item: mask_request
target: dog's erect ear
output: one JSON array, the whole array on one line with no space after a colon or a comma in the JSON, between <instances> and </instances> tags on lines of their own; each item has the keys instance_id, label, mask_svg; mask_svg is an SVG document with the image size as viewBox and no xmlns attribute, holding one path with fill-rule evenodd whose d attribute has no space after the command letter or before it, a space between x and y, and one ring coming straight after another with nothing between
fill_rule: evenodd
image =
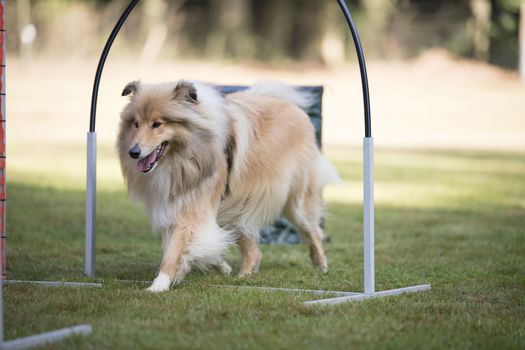
<instances>
[{"instance_id":1,"label":"dog's erect ear","mask_svg":"<svg viewBox=\"0 0 525 350\"><path fill-rule=\"evenodd\" d=\"M140 89L140 85L141 85L140 81L135 81L128 83L124 88L122 92L122 96L126 96L131 95L130 97L134 97L132 96Z\"/></svg>"},{"instance_id":2,"label":"dog's erect ear","mask_svg":"<svg viewBox=\"0 0 525 350\"><path fill-rule=\"evenodd\" d=\"M191 82L185 81L180 81L174 89L173 91L174 95L174 99L180 99L185 100L189 102L196 103L198 103L197 91L195 87Z\"/></svg>"}]
</instances>

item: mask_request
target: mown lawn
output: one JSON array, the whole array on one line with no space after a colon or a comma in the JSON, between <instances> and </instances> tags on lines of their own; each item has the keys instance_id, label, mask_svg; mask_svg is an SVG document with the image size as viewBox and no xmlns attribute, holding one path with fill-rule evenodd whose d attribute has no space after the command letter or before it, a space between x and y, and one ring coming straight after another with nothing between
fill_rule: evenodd
<instances>
[{"instance_id":1,"label":"mown lawn","mask_svg":"<svg viewBox=\"0 0 525 350\"><path fill-rule=\"evenodd\" d=\"M82 323L92 323L94 330L91 336L70 339L48 347L55 349L83 348L88 349L176 348L209 349L370 349L391 348L524 349L525 343L525 154L449 151L408 151L378 150L376 154L376 289L388 289L431 282L432 291L344 304L334 307L304 307L301 302L318 297L306 294L271 293L252 290L214 287L219 284L361 291L362 286L361 159L359 150L331 150L329 154L349 186L326 189L326 197L331 215L328 219L326 233L330 240L326 245L331 270L326 276L310 268L306 246L263 246L264 257L260 274L246 280L221 276L214 272L193 271L183 285L167 293L154 295L143 292L145 285L122 283L117 279L152 280L160 259L160 239L151 236L148 222L140 207L130 203L124 190L116 162L109 149L103 148L100 155L98 214L97 280L105 285L100 289L49 288L24 285L5 286L5 336L9 339ZM84 216L84 156L82 148L36 149L14 146L8 176L8 278L20 279L89 281L83 276ZM239 268L239 254L232 248L228 257L235 270Z\"/></svg>"}]
</instances>

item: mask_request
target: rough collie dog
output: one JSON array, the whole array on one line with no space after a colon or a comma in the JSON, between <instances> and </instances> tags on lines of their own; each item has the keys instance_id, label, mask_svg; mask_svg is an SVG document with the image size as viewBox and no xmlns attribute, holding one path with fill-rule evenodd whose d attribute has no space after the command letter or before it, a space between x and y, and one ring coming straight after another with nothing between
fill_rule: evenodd
<instances>
[{"instance_id":1,"label":"rough collie dog","mask_svg":"<svg viewBox=\"0 0 525 350\"><path fill-rule=\"evenodd\" d=\"M262 256L257 241L260 227L272 222L282 213L298 228L304 241L308 244L312 263L326 273L328 266L322 243L323 233L319 224L323 213L321 190L325 182L337 179L337 174L317 148L312 124L301 107L306 107L312 98L288 86L273 82L262 82L245 91L224 95L211 86L198 82L180 81L173 84L143 85L139 82L130 82L121 93L131 99L122 112L117 144L122 169L130 194L144 204L154 230L162 232L163 256L158 275L147 290L154 292L168 291L172 284L180 283L193 266L216 266L222 273L229 274L232 269L222 257L226 249L234 241L239 246L242 257L240 276L246 276L257 272Z\"/></svg>"}]
</instances>

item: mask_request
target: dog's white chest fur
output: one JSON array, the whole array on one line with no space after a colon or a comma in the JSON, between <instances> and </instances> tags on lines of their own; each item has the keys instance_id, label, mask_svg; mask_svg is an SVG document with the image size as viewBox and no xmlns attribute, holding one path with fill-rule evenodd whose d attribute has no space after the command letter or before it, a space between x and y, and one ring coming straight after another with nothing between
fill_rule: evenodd
<instances>
[{"instance_id":1,"label":"dog's white chest fur","mask_svg":"<svg viewBox=\"0 0 525 350\"><path fill-rule=\"evenodd\" d=\"M163 175L163 171L155 171L149 174L137 174L137 176L143 176L148 178L145 180L137 181L142 186L136 186L130 181L129 191L133 199L143 203L147 211L152 227L154 231L164 231L176 223L176 200L170 199L171 179ZM160 163L158 167L163 166Z\"/></svg>"}]
</instances>

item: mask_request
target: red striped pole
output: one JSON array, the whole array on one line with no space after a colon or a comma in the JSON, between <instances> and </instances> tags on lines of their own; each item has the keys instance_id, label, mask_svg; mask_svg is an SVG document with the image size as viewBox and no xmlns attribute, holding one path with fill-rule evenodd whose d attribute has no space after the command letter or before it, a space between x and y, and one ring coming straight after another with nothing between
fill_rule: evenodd
<instances>
[{"instance_id":1,"label":"red striped pole","mask_svg":"<svg viewBox=\"0 0 525 350\"><path fill-rule=\"evenodd\" d=\"M5 35L6 31L5 22L5 0L0 0L0 78L0 89L1 93L0 100L0 249L1 269L2 279L5 279L6 275L6 258L5 254L6 238L6 185L5 181L6 167L6 118L5 107L6 103L5 82Z\"/></svg>"},{"instance_id":2,"label":"red striped pole","mask_svg":"<svg viewBox=\"0 0 525 350\"><path fill-rule=\"evenodd\" d=\"M6 101L5 88L5 16L6 0L0 0L0 101L0 232L1 236L0 243L0 248L1 270L2 276L0 279L0 349L25 349L32 347L44 345L61 340L72 335L84 335L89 334L93 331L91 325L85 324L72 327L25 337L8 341L4 341L3 294L3 286L6 274L5 244L6 238L6 219L5 205L6 201L5 178L6 163L5 122L5 103Z\"/></svg>"}]
</instances>

